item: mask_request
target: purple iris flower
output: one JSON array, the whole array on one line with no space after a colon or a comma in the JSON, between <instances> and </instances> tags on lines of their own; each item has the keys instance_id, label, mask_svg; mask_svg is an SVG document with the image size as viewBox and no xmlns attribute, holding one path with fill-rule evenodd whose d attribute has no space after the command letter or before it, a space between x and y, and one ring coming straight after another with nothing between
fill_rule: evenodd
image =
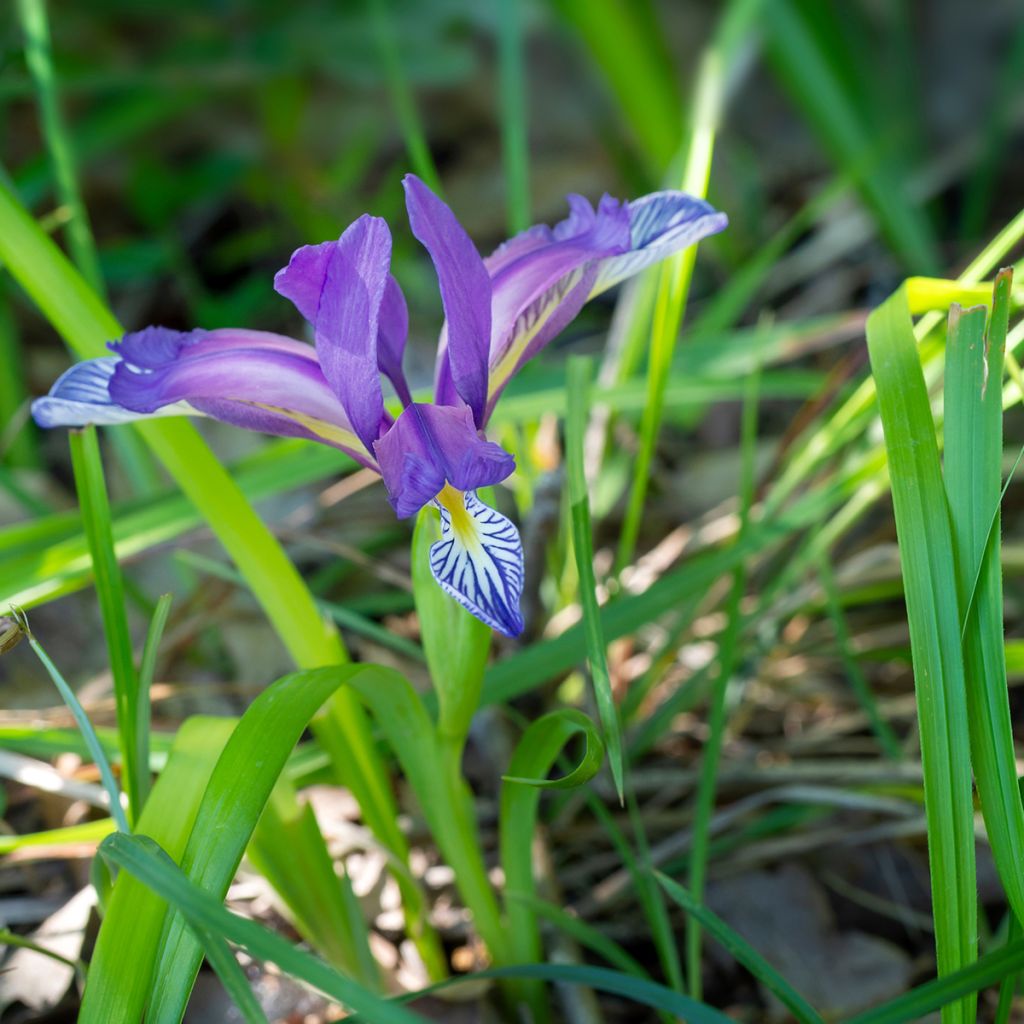
<instances>
[{"instance_id":1,"label":"purple iris flower","mask_svg":"<svg viewBox=\"0 0 1024 1024\"><path fill-rule=\"evenodd\" d=\"M405 519L432 502L441 512L442 537L430 550L431 571L441 587L479 619L510 637L522 632L523 551L515 525L477 499L476 490L505 480L515 469L514 457L482 434L498 398L513 374L567 326L589 298L726 226L727 218L703 201L679 192L657 192L627 204L605 196L595 210L583 197L569 196L570 215L554 227L534 225L483 260L450 209L414 175L403 180L412 231L429 253L437 274L446 319L439 344L434 403L414 403L401 366L409 321L404 296L390 271L391 235L383 219L362 215L335 241L302 247L275 277L275 290L292 301L314 330L315 346L273 333L244 329L178 331L152 326L109 344L114 355L73 365L33 407L34 418L43 427L108 424L155 416L204 415L268 434L305 437L337 447L381 474L395 515ZM385 408L382 376L389 380L404 408L396 420Z\"/></svg>"}]
</instances>

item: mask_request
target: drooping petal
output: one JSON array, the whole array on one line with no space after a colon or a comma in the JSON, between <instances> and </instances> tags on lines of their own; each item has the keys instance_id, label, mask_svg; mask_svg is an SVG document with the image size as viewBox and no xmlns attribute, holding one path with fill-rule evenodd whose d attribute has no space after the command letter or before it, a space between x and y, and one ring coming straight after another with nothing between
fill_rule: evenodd
<instances>
[{"instance_id":1,"label":"drooping petal","mask_svg":"<svg viewBox=\"0 0 1024 1024\"><path fill-rule=\"evenodd\" d=\"M589 298L681 249L726 227L727 218L705 202L680 192L658 192L626 204L605 196L596 209L581 196L569 196L570 216L552 228L538 224L505 243L485 261L493 284L493 316L489 357L490 375L486 418L512 375L569 324ZM443 334L437 374L439 401L447 394L445 339Z\"/></svg>"},{"instance_id":2,"label":"drooping petal","mask_svg":"<svg viewBox=\"0 0 1024 1024\"><path fill-rule=\"evenodd\" d=\"M391 382L404 405L411 405L412 399L402 367L402 361L408 333L408 311L405 299L400 287L393 276L389 276L379 314L377 353L378 368Z\"/></svg>"},{"instance_id":3,"label":"drooping petal","mask_svg":"<svg viewBox=\"0 0 1024 1024\"><path fill-rule=\"evenodd\" d=\"M509 476L515 467L514 457L496 444L480 439L469 408L421 404L417 403L406 408L396 422L376 443L374 449L392 506L399 518L409 517L434 499L447 483L459 490L470 490L497 483Z\"/></svg>"},{"instance_id":4,"label":"drooping petal","mask_svg":"<svg viewBox=\"0 0 1024 1024\"><path fill-rule=\"evenodd\" d=\"M518 636L524 628L520 605L524 576L523 548L516 528L508 519L481 502L471 490L463 494L448 487L438 500L441 518L442 538L431 546L429 555L432 574L442 589L475 616L492 628L512 637Z\"/></svg>"},{"instance_id":5,"label":"drooping petal","mask_svg":"<svg viewBox=\"0 0 1024 1024\"><path fill-rule=\"evenodd\" d=\"M728 218L705 201L679 191L664 191L649 194L628 204L631 242L629 252L602 262L591 295L596 295L675 253L727 228Z\"/></svg>"},{"instance_id":6,"label":"drooping petal","mask_svg":"<svg viewBox=\"0 0 1024 1024\"><path fill-rule=\"evenodd\" d=\"M391 235L384 220L365 214L348 227L337 242L298 249L287 266L275 276L275 289L291 300L314 327L317 355L324 375L340 400L358 437L369 452L386 424L377 355L379 315L390 275Z\"/></svg>"},{"instance_id":7,"label":"drooping petal","mask_svg":"<svg viewBox=\"0 0 1024 1024\"><path fill-rule=\"evenodd\" d=\"M404 178L408 214L413 233L428 251L436 269L447 325L447 358L453 389L473 412L475 424L482 428L488 389L488 356L492 324L491 279L473 243L448 206L419 179L411 174ZM438 401L452 404L439 396Z\"/></svg>"},{"instance_id":8,"label":"drooping petal","mask_svg":"<svg viewBox=\"0 0 1024 1024\"><path fill-rule=\"evenodd\" d=\"M71 427L117 424L157 416L172 416L194 412L183 404L166 406L151 413L141 413L117 405L109 395L109 382L120 359L112 356L89 360L73 365L56 380L48 394L33 401L31 414L41 428Z\"/></svg>"},{"instance_id":9,"label":"drooping petal","mask_svg":"<svg viewBox=\"0 0 1024 1024\"><path fill-rule=\"evenodd\" d=\"M279 335L236 329L183 332L150 329L132 334L111 346L118 355L109 369L108 394L113 403L136 414L152 414L168 408L207 415L244 428L284 436L306 437L340 448L367 466L375 466L354 432L342 406L325 379L310 346Z\"/></svg>"}]
</instances>

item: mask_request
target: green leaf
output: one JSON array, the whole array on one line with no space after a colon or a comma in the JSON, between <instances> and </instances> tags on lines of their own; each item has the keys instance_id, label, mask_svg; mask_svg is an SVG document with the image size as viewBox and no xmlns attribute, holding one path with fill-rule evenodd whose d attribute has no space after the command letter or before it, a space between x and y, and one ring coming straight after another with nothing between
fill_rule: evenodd
<instances>
[{"instance_id":1,"label":"green leaf","mask_svg":"<svg viewBox=\"0 0 1024 1024\"><path fill-rule=\"evenodd\" d=\"M128 623L123 579L113 546L110 508L95 427L90 426L81 431L71 431L69 437L74 475L83 524L89 547L113 680L117 722L122 759L122 780L128 797L130 818L133 822L141 812L148 781L148 715L140 715L140 689Z\"/></svg>"},{"instance_id":2,"label":"green leaf","mask_svg":"<svg viewBox=\"0 0 1024 1024\"><path fill-rule=\"evenodd\" d=\"M187 918L192 927L218 936L240 946L253 956L274 963L285 972L303 981L355 1011L372 1015L370 1019L381 1024L423 1024L423 1018L394 1003L381 999L326 964L259 925L231 913L216 899L191 882L157 844L146 836L110 836L101 847L101 853L172 905ZM146 1017L155 1021L168 1019L151 1010Z\"/></svg>"},{"instance_id":3,"label":"green leaf","mask_svg":"<svg viewBox=\"0 0 1024 1024\"><path fill-rule=\"evenodd\" d=\"M568 367L569 408L566 423L566 466L574 551L579 581L579 588L588 660L597 704L609 756L609 762L619 799L623 801L624 785L620 727L607 665L606 648L597 598L594 568L593 536L584 463L584 441L589 410L590 365L587 360L574 356Z\"/></svg>"},{"instance_id":4,"label":"green leaf","mask_svg":"<svg viewBox=\"0 0 1024 1024\"><path fill-rule=\"evenodd\" d=\"M551 712L532 722L518 742L501 790L499 817L500 854L505 877L505 893L535 897L536 887L533 876L533 845L542 788L566 789L585 784L599 772L605 749L597 729L586 715L576 709L562 708ZM513 900L507 903L508 926L517 962L527 962L539 959L542 953L539 928L534 910L528 902ZM557 779L548 779L547 775L566 745L576 736L583 736L584 749L578 762L570 772ZM534 1016L547 1017L542 994L536 986L526 988L526 998L534 1007Z\"/></svg>"},{"instance_id":5,"label":"green leaf","mask_svg":"<svg viewBox=\"0 0 1024 1024\"><path fill-rule=\"evenodd\" d=\"M867 337L885 438L911 639L922 751L936 945L940 976L957 971L976 958L977 899L975 881L972 780L956 574L948 504L942 478L934 424L912 324L906 284L867 318ZM973 1000L967 998L949 1009L949 1021L974 1020Z\"/></svg>"},{"instance_id":6,"label":"green leaf","mask_svg":"<svg viewBox=\"0 0 1024 1024\"><path fill-rule=\"evenodd\" d=\"M748 943L710 910L693 899L689 892L666 875L656 871L655 876L668 895L690 916L697 919L704 928L744 967L749 971L790 1010L794 1017L805 1024L823 1024L823 1019L797 991Z\"/></svg>"},{"instance_id":7,"label":"green leaf","mask_svg":"<svg viewBox=\"0 0 1024 1024\"><path fill-rule=\"evenodd\" d=\"M1003 272L996 279L992 315L986 336L986 307L951 311L947 341L944 414L944 473L951 520L962 623L962 635L973 768L989 839L999 875L1015 914L1024 919L1024 813L1017 780L1016 758L1007 689L1004 639L999 506L1001 500L1002 434L1002 385L1011 273Z\"/></svg>"}]
</instances>

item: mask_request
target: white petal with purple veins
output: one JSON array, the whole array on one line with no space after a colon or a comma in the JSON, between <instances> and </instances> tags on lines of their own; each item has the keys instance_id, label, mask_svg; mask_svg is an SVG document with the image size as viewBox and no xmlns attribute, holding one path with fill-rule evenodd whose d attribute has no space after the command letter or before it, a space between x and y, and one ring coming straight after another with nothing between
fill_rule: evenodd
<instances>
[{"instance_id":1,"label":"white petal with purple veins","mask_svg":"<svg viewBox=\"0 0 1024 1024\"><path fill-rule=\"evenodd\" d=\"M441 516L442 538L430 548L430 565L433 576L441 588L471 613L493 629L513 637L522 632L524 624L519 608L524 576L523 550L518 532L510 520L481 502L472 491L462 493L447 485L436 500Z\"/></svg>"}]
</instances>

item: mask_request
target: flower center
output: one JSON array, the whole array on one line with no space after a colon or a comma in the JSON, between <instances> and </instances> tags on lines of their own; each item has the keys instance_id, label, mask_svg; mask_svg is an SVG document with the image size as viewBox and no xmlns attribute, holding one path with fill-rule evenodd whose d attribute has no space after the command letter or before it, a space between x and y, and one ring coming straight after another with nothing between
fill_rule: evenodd
<instances>
[{"instance_id":1,"label":"flower center","mask_svg":"<svg viewBox=\"0 0 1024 1024\"><path fill-rule=\"evenodd\" d=\"M435 499L449 514L452 529L464 546L468 546L477 539L477 534L472 517L466 508L464 491L454 489L447 481L441 491L436 495Z\"/></svg>"}]
</instances>

